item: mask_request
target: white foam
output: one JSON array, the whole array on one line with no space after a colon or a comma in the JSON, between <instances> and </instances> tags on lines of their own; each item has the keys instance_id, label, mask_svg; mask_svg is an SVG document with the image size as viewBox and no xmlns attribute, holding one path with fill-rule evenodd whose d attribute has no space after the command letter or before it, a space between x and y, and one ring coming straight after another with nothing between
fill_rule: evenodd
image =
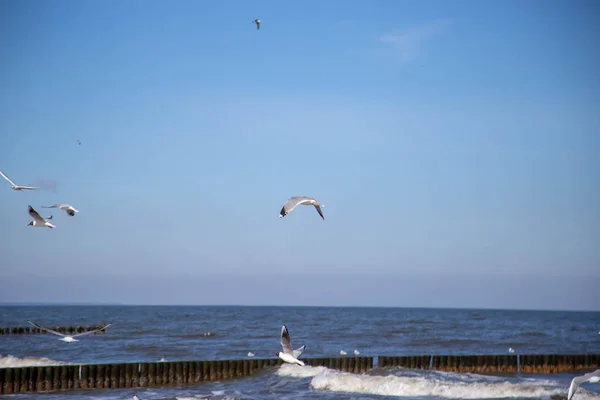
<instances>
[{"instance_id":1,"label":"white foam","mask_svg":"<svg viewBox=\"0 0 600 400\"><path fill-rule=\"evenodd\" d=\"M381 395L390 396L403 396L418 397L423 396L456 399L505 398L517 397L522 398L549 398L556 395L565 395L568 388L559 386L551 387L542 386L549 382L545 380L540 384L534 381L511 383L505 380L501 381L496 380L480 382L453 381L431 377L409 377L389 375L385 376L360 375L330 370L326 370L312 378L311 385L315 390Z\"/></svg>"},{"instance_id":2,"label":"white foam","mask_svg":"<svg viewBox=\"0 0 600 400\"><path fill-rule=\"evenodd\" d=\"M281 376L285 376L297 378L303 378L314 377L324 372L328 369L325 367L320 367L303 366L288 364L282 364L278 370L277 369L276 375Z\"/></svg>"},{"instance_id":3,"label":"white foam","mask_svg":"<svg viewBox=\"0 0 600 400\"><path fill-rule=\"evenodd\" d=\"M29 366L36 366L59 365L66 365L66 363L45 358L27 357L21 358L10 355L4 356L0 355L0 368L13 368Z\"/></svg>"}]
</instances>

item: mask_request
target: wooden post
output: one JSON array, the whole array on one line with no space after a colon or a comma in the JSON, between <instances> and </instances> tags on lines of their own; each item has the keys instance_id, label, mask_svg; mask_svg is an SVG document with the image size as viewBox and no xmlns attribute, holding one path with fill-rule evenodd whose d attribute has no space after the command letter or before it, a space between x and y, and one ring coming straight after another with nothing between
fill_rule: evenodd
<instances>
[{"instance_id":1,"label":"wooden post","mask_svg":"<svg viewBox=\"0 0 600 400\"><path fill-rule=\"evenodd\" d=\"M183 384L186 384L193 383L193 362L185 361L182 364L182 380Z\"/></svg>"},{"instance_id":2,"label":"wooden post","mask_svg":"<svg viewBox=\"0 0 600 400\"><path fill-rule=\"evenodd\" d=\"M126 388L130 388L133 380L133 375L132 377L133 371L133 364L131 363L128 363L124 364L125 373L124 386Z\"/></svg>"},{"instance_id":3,"label":"wooden post","mask_svg":"<svg viewBox=\"0 0 600 400\"><path fill-rule=\"evenodd\" d=\"M157 376L156 369L156 363L149 363L148 366L148 371L147 376L148 382L147 386L149 387L153 387L158 384L156 384L156 374Z\"/></svg>"},{"instance_id":4,"label":"wooden post","mask_svg":"<svg viewBox=\"0 0 600 400\"><path fill-rule=\"evenodd\" d=\"M166 382L163 381L163 374L164 362L156 362L155 365L155 378L154 376L155 385L158 386L164 385Z\"/></svg>"},{"instance_id":5,"label":"wooden post","mask_svg":"<svg viewBox=\"0 0 600 400\"><path fill-rule=\"evenodd\" d=\"M139 380L139 386L141 387L145 387L149 386L149 376L148 378L149 366L151 364L145 363L141 363L140 367Z\"/></svg>"},{"instance_id":6,"label":"wooden post","mask_svg":"<svg viewBox=\"0 0 600 400\"><path fill-rule=\"evenodd\" d=\"M167 370L168 372L166 380L167 384L171 385L175 383L176 383L176 373L175 368L176 362L168 362Z\"/></svg>"},{"instance_id":7,"label":"wooden post","mask_svg":"<svg viewBox=\"0 0 600 400\"><path fill-rule=\"evenodd\" d=\"M22 370L21 374L20 392L26 392L30 391L30 389L31 371L32 367L23 367Z\"/></svg>"},{"instance_id":8,"label":"wooden post","mask_svg":"<svg viewBox=\"0 0 600 400\"><path fill-rule=\"evenodd\" d=\"M126 364L124 363L120 363L119 365L118 363L119 377L119 388L125 388L126 382Z\"/></svg>"},{"instance_id":9,"label":"wooden post","mask_svg":"<svg viewBox=\"0 0 600 400\"><path fill-rule=\"evenodd\" d=\"M88 387L94 389L101 389L110 387L110 364L100 364L96 365L90 365L88 375Z\"/></svg>"},{"instance_id":10,"label":"wooden post","mask_svg":"<svg viewBox=\"0 0 600 400\"><path fill-rule=\"evenodd\" d=\"M35 384L35 391L39 392L40 391L44 391L45 389L46 373L46 368L42 366L43 367L37 367L37 378Z\"/></svg>"},{"instance_id":11,"label":"wooden post","mask_svg":"<svg viewBox=\"0 0 600 400\"><path fill-rule=\"evenodd\" d=\"M114 388L119 388L119 375L118 364L110 364L110 386L107 387Z\"/></svg>"},{"instance_id":12,"label":"wooden post","mask_svg":"<svg viewBox=\"0 0 600 400\"><path fill-rule=\"evenodd\" d=\"M183 362L177 362L175 363L174 364L174 370L175 368L174 375L174 379L172 383L174 383L180 386L183 382L184 384L183 369Z\"/></svg>"},{"instance_id":13,"label":"wooden post","mask_svg":"<svg viewBox=\"0 0 600 400\"><path fill-rule=\"evenodd\" d=\"M188 383L191 384L198 382L198 372L197 370L198 362L190 361L192 362L188 362Z\"/></svg>"},{"instance_id":14,"label":"wooden post","mask_svg":"<svg viewBox=\"0 0 600 400\"><path fill-rule=\"evenodd\" d=\"M5 375L4 379L3 388L2 392L5 394L10 394L14 393L13 388L13 375L14 369L12 368L11 368L2 369L5 371Z\"/></svg>"}]
</instances>

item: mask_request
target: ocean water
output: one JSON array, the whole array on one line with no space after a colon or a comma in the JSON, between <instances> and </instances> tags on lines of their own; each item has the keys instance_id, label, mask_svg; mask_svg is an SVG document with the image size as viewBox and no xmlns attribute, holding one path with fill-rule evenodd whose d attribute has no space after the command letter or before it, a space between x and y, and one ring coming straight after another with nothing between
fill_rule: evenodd
<instances>
[{"instance_id":1,"label":"ocean water","mask_svg":"<svg viewBox=\"0 0 600 400\"><path fill-rule=\"evenodd\" d=\"M268 358L279 349L281 324L287 324L295 348L307 344L302 357L337 357L342 349L350 356L356 348L363 356L440 354L445 355L508 354L509 346L521 354L567 354L600 353L600 312L573 312L384 308L202 306L4 306L0 310L0 326L25 326L26 318L45 326L113 324L104 335L89 335L74 343L64 343L51 334L0 336L0 367L70 363L114 363L118 362L231 359L244 359L251 350L257 358ZM566 397L572 374L519 374L487 375L418 371L396 368L376 368L365 374L344 373L321 367L303 367L283 365L237 380L203 383L192 386L143 389L104 390L10 395L0 397L13 400L32 399L130 399L135 392L143 399L468 399L557 399ZM600 399L600 383L581 386L574 399Z\"/></svg>"}]
</instances>

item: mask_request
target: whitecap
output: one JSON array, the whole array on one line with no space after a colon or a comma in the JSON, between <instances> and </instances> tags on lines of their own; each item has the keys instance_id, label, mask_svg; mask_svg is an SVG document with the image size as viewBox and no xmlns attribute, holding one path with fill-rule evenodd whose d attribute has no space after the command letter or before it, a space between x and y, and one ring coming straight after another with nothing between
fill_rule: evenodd
<instances>
[{"instance_id":1,"label":"whitecap","mask_svg":"<svg viewBox=\"0 0 600 400\"><path fill-rule=\"evenodd\" d=\"M29 366L37 366L60 365L65 365L69 363L66 363L46 358L26 357L21 358L10 355L4 356L0 355L0 368L13 368Z\"/></svg>"},{"instance_id":2,"label":"whitecap","mask_svg":"<svg viewBox=\"0 0 600 400\"><path fill-rule=\"evenodd\" d=\"M550 382L546 380L539 382L533 381L513 383L503 380L472 381L440 379L434 376L424 377L387 375L383 376L361 375L330 370L326 370L312 378L310 385L316 390L339 392L370 394L389 396L434 397L456 399L505 398L515 397L520 398L549 398L553 396L566 394L567 388L562 386L556 381L553 387L546 385Z\"/></svg>"},{"instance_id":3,"label":"whitecap","mask_svg":"<svg viewBox=\"0 0 600 400\"><path fill-rule=\"evenodd\" d=\"M327 368L319 366L320 367L303 366L288 364L282 364L278 370L276 371L276 375L280 376L284 376L298 378L305 378L317 376L327 370Z\"/></svg>"}]
</instances>

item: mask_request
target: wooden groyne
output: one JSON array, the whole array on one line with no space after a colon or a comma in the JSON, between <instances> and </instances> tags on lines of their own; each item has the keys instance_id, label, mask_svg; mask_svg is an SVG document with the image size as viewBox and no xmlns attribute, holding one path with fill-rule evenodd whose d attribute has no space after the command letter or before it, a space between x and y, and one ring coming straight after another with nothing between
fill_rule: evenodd
<instances>
[{"instance_id":1,"label":"wooden groyne","mask_svg":"<svg viewBox=\"0 0 600 400\"><path fill-rule=\"evenodd\" d=\"M0 394L86 389L135 388L196 384L204 382L239 378L250 376L266 368L280 366L283 362L278 359L246 359L242 360L184 361L140 363L94 364L75 364L52 366L38 366L11 368L0 368ZM600 368L600 354L588 355L504 355L458 356L431 355L419 356L379 356L377 367L400 367L414 369L430 369L443 371L481 373L513 373L518 372L535 373L582 372ZM307 358L302 360L309 366L320 366L351 373L362 373L374 368L374 357L340 357L338 358Z\"/></svg>"},{"instance_id":2,"label":"wooden groyne","mask_svg":"<svg viewBox=\"0 0 600 400\"><path fill-rule=\"evenodd\" d=\"M600 368L600 354L593 354L589 355L492 355L470 356L450 356L438 355L416 356L402 356L398 357L378 356L378 367L401 367L413 369L430 369L442 371L480 373L513 373L517 372L530 373L553 373L587 371Z\"/></svg>"},{"instance_id":3,"label":"wooden groyne","mask_svg":"<svg viewBox=\"0 0 600 400\"><path fill-rule=\"evenodd\" d=\"M83 389L135 388L193 384L203 382L239 378L249 376L266 368L281 365L282 361L278 359L247 359L243 360L187 361L140 363L98 364L78 364L51 366L39 366L12 368L0 368L0 394ZM308 366L321 366L346 372L361 373L373 368L373 357L349 357L347 358L308 358L303 360Z\"/></svg>"},{"instance_id":4,"label":"wooden groyne","mask_svg":"<svg viewBox=\"0 0 600 400\"><path fill-rule=\"evenodd\" d=\"M12 335L35 334L48 334L48 332L44 330L31 326L27 326L25 327L0 327L0 335ZM58 326L54 327L50 326L45 326L46 328L54 330L60 333L67 334L76 334L103 328L107 324L103 324L96 326ZM106 331L101 331L94 334L104 334Z\"/></svg>"}]
</instances>

